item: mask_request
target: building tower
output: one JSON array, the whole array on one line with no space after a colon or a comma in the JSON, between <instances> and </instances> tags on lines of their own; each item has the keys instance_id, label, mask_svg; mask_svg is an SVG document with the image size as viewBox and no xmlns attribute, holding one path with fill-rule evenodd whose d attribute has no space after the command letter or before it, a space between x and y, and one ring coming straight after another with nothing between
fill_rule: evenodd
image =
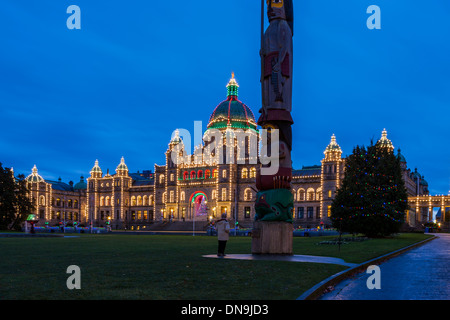
<instances>
[{"instance_id":1,"label":"building tower","mask_svg":"<svg viewBox=\"0 0 450 320\"><path fill-rule=\"evenodd\" d=\"M321 220L326 224L330 224L329 218L331 211L331 203L335 196L337 190L340 186L344 173L344 161L342 158L342 151L339 145L337 144L335 135L333 134L330 142L324 152L325 156L321 162L322 163L321 170L321 188L322 192L321 203Z\"/></svg>"}]
</instances>

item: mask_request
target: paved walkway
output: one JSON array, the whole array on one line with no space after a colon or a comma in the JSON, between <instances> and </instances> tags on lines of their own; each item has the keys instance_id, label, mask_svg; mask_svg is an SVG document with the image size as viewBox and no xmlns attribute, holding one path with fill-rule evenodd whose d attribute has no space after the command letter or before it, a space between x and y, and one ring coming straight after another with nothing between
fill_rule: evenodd
<instances>
[{"instance_id":1,"label":"paved walkway","mask_svg":"<svg viewBox=\"0 0 450 320\"><path fill-rule=\"evenodd\" d=\"M279 261L302 262L320 263L335 264L342 265L350 267L356 266L356 264L350 263L345 262L343 259L331 257L327 257L304 255L294 255L290 256L282 255L263 255L241 254L228 254L224 257L219 257L216 255L205 255L202 257L212 258L229 259L252 260L266 260Z\"/></svg>"},{"instance_id":2,"label":"paved walkway","mask_svg":"<svg viewBox=\"0 0 450 320\"><path fill-rule=\"evenodd\" d=\"M423 245L410 250L379 265L381 274L381 289L373 289L371 290L367 288L367 279L372 275L364 272L341 282L336 286L334 290L322 296L320 300L450 300L450 234L436 234L439 238L433 240Z\"/></svg>"}]
</instances>

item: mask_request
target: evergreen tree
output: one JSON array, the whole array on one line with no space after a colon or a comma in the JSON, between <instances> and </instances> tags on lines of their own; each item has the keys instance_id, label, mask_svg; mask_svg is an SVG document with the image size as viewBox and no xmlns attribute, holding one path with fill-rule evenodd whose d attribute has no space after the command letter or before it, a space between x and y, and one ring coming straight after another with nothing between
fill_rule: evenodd
<instances>
[{"instance_id":1,"label":"evergreen tree","mask_svg":"<svg viewBox=\"0 0 450 320\"><path fill-rule=\"evenodd\" d=\"M24 175L19 175L17 181L15 178L11 169L7 168L3 168L0 162L0 229L6 229L19 228L20 225L33 210L33 206L28 196L28 191Z\"/></svg>"},{"instance_id":2,"label":"evergreen tree","mask_svg":"<svg viewBox=\"0 0 450 320\"><path fill-rule=\"evenodd\" d=\"M386 236L398 232L404 221L405 212L408 208L407 201L407 194L403 179L399 160L390 149L371 143L370 147L356 146L350 156L346 160L345 176L333 202L331 208L331 218L333 226L344 232L359 233L372 237Z\"/></svg>"}]
</instances>

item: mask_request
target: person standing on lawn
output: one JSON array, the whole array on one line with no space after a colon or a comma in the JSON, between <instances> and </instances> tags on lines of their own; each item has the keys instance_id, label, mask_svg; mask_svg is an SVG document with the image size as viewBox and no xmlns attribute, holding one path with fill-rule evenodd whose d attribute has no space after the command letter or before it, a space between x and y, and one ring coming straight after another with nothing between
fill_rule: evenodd
<instances>
[{"instance_id":1,"label":"person standing on lawn","mask_svg":"<svg viewBox=\"0 0 450 320\"><path fill-rule=\"evenodd\" d=\"M218 237L218 252L217 256L221 257L225 256L225 250L227 242L229 239L229 235L230 227L229 223L226 219L228 214L224 213L223 213L220 220L217 221L216 226L217 233Z\"/></svg>"}]
</instances>

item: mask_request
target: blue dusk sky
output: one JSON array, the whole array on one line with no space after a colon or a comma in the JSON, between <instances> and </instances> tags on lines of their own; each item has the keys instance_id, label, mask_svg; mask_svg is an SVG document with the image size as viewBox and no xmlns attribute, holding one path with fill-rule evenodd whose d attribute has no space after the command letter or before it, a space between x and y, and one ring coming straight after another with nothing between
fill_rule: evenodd
<instances>
[{"instance_id":1,"label":"blue dusk sky","mask_svg":"<svg viewBox=\"0 0 450 320\"><path fill-rule=\"evenodd\" d=\"M154 170L154 164L164 164L166 150L173 131L178 127L194 131L194 121L202 121L204 131L215 106L226 98L226 85L233 70L239 85L239 98L252 109L257 118L261 103L260 82L260 0L160 1L120 1L56 0L26 1L5 0L0 7L0 160L7 167L14 167L15 173L28 175L35 163L44 179L78 182L81 175L87 177L97 158L104 173L109 169L112 174L123 155L130 171ZM385 127L396 149L400 147L412 171L416 167L429 183L431 194L448 194L450 189L450 54L450 0L341 0L294 0L295 26L294 30L293 145L293 164L296 169L310 165L319 165L331 136L335 134L345 157L357 145L367 145L379 139ZM366 21L370 15L365 12L371 4L381 8L381 30L368 30ZM70 15L66 11L71 4L81 8L81 30L69 30L65 22Z\"/></svg>"}]
</instances>

